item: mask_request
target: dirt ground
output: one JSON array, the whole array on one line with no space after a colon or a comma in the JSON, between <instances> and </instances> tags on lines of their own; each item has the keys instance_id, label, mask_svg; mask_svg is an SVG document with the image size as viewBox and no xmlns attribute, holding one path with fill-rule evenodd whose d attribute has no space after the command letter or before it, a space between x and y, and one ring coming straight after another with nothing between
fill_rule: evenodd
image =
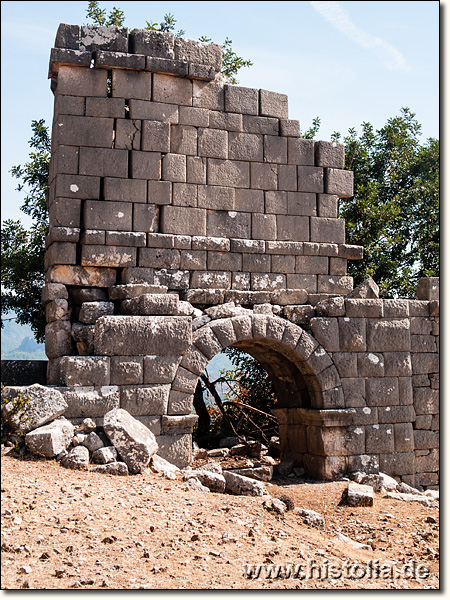
<instances>
[{"instance_id":1,"label":"dirt ground","mask_svg":"<svg viewBox=\"0 0 450 600\"><path fill-rule=\"evenodd\" d=\"M125 477L69 470L62 467L56 461L25 457L10 452L2 457L1 508L2 589L11 589L383 589L439 589L439 513L438 508L376 496L373 507L338 506L347 481L315 482L292 478L275 480L266 486L272 498L286 493L298 507L315 510L325 516L326 531L305 525L296 511L288 511L283 518L264 509L262 497L243 497L181 489L181 480L169 480L148 470L140 475ZM372 547L373 551L357 550L335 539L336 531Z\"/></svg>"}]
</instances>

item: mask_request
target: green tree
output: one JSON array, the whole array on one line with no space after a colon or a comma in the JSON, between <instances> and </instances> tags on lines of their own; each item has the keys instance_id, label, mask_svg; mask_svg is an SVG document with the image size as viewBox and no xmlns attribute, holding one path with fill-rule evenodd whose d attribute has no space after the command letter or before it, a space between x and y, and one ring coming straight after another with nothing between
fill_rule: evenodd
<instances>
[{"instance_id":1,"label":"green tree","mask_svg":"<svg viewBox=\"0 0 450 600\"><path fill-rule=\"evenodd\" d=\"M431 137L420 145L421 126L408 108L402 108L399 115L389 119L384 127L376 131L371 124L366 122L362 124L362 133L358 136L355 129L350 129L347 136L342 139L346 150L346 168L354 171L354 197L340 200L340 216L346 220L347 243L365 246L364 260L351 263L349 267L349 275L354 276L356 285L371 275L379 286L381 295L385 297L414 297L418 278L426 276L439 276L439 141ZM341 141L341 134L335 133L332 140Z\"/></svg>"},{"instance_id":2,"label":"green tree","mask_svg":"<svg viewBox=\"0 0 450 600\"><path fill-rule=\"evenodd\" d=\"M111 11L108 17L107 17L105 9L101 9L98 1L90 1L87 9L86 14L87 18L92 20L94 25L103 26L108 26L112 25L119 26L124 26L125 17L123 11L115 7Z\"/></svg>"},{"instance_id":3,"label":"green tree","mask_svg":"<svg viewBox=\"0 0 450 600\"><path fill-rule=\"evenodd\" d=\"M29 143L32 150L29 156L29 161L23 166L14 166L11 171L14 177L20 180L17 191L26 191L24 203L21 207L22 211L33 219L32 226L27 230L19 220L7 220L2 223L1 238L1 275L2 281L1 302L2 328L3 326L3 316L11 311L15 311L18 323L30 325L38 342L44 341L45 321L45 313L40 303L41 290L43 286L45 277L44 265L45 237L48 231L47 203L49 163L50 159L50 136L43 120L32 122L33 135Z\"/></svg>"}]
</instances>

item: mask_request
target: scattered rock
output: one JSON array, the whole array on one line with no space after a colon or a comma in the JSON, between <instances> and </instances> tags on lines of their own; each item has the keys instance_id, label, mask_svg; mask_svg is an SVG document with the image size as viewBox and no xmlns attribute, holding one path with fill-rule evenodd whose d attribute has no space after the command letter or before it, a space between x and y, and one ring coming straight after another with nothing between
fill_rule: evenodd
<instances>
[{"instance_id":1,"label":"scattered rock","mask_svg":"<svg viewBox=\"0 0 450 600\"><path fill-rule=\"evenodd\" d=\"M176 473L180 472L179 468L163 458L156 454L155 453L152 457L150 465L153 471L161 474L165 477L169 479L176 479Z\"/></svg>"},{"instance_id":2,"label":"scattered rock","mask_svg":"<svg viewBox=\"0 0 450 600\"><path fill-rule=\"evenodd\" d=\"M336 533L335 538L335 540L344 543L354 549L373 551L373 549L370 545L357 542L340 533Z\"/></svg>"},{"instance_id":3,"label":"scattered rock","mask_svg":"<svg viewBox=\"0 0 450 600\"><path fill-rule=\"evenodd\" d=\"M220 474L209 471L203 470L195 470L193 471L185 471L183 475L185 480L193 478L197 479L202 485L207 487L210 491L219 493L223 493L225 491L226 483L224 476Z\"/></svg>"},{"instance_id":4,"label":"scattered rock","mask_svg":"<svg viewBox=\"0 0 450 600\"><path fill-rule=\"evenodd\" d=\"M127 466L124 462L118 461L115 462L111 462L107 464L96 465L96 466L90 468L90 472L106 473L107 474L123 476L129 476L129 471Z\"/></svg>"},{"instance_id":5,"label":"scattered rock","mask_svg":"<svg viewBox=\"0 0 450 600\"><path fill-rule=\"evenodd\" d=\"M141 472L149 463L151 458L158 451L158 445L152 432L142 423L130 415L126 410L120 408L111 410L104 416L103 427L106 434L117 450L120 457L127 465L130 473L136 474Z\"/></svg>"},{"instance_id":6,"label":"scattered rock","mask_svg":"<svg viewBox=\"0 0 450 600\"><path fill-rule=\"evenodd\" d=\"M183 483L181 487L185 490L189 490L192 489L204 492L210 492L210 489L202 484L196 477L192 477Z\"/></svg>"},{"instance_id":7,"label":"scattered rock","mask_svg":"<svg viewBox=\"0 0 450 600\"><path fill-rule=\"evenodd\" d=\"M196 459L204 459L208 457L208 452L206 449L202 448L197 448L199 449L194 450L193 454L193 458Z\"/></svg>"},{"instance_id":8,"label":"scattered rock","mask_svg":"<svg viewBox=\"0 0 450 600\"><path fill-rule=\"evenodd\" d=\"M27 433L25 437L25 443L27 448L31 453L50 458L60 454L69 446L74 433L74 426L66 419L63 417Z\"/></svg>"},{"instance_id":9,"label":"scattered rock","mask_svg":"<svg viewBox=\"0 0 450 600\"><path fill-rule=\"evenodd\" d=\"M302 519L305 524L321 529L325 529L325 520L323 516L315 511L299 508L294 508L294 512L298 513Z\"/></svg>"},{"instance_id":10,"label":"scattered rock","mask_svg":"<svg viewBox=\"0 0 450 600\"><path fill-rule=\"evenodd\" d=\"M374 491L372 486L358 484L353 482L349 482L348 487L343 491L341 502L349 506L373 506L374 497L373 495Z\"/></svg>"},{"instance_id":11,"label":"scattered rock","mask_svg":"<svg viewBox=\"0 0 450 600\"><path fill-rule=\"evenodd\" d=\"M384 497L388 497L393 499L402 500L408 502L418 502L424 505L429 506L434 506L434 502L432 498L425 495L420 495L404 493L396 492L387 492Z\"/></svg>"},{"instance_id":12,"label":"scattered rock","mask_svg":"<svg viewBox=\"0 0 450 600\"><path fill-rule=\"evenodd\" d=\"M425 495L439 502L439 490L426 490L425 493Z\"/></svg>"},{"instance_id":13,"label":"scattered rock","mask_svg":"<svg viewBox=\"0 0 450 600\"><path fill-rule=\"evenodd\" d=\"M280 462L277 466L275 470L276 474L281 477L286 477L291 473L293 469L295 464L295 460L285 460Z\"/></svg>"},{"instance_id":14,"label":"scattered rock","mask_svg":"<svg viewBox=\"0 0 450 600\"><path fill-rule=\"evenodd\" d=\"M267 490L262 482L240 475L228 471L224 471L223 474L226 481L226 486L225 491L232 494L238 495L261 496L267 495Z\"/></svg>"},{"instance_id":15,"label":"scattered rock","mask_svg":"<svg viewBox=\"0 0 450 600\"><path fill-rule=\"evenodd\" d=\"M278 499L284 503L286 507L286 510L289 511L293 510L295 508L295 504L293 500L288 495L284 494L280 496L279 497Z\"/></svg>"},{"instance_id":16,"label":"scattered rock","mask_svg":"<svg viewBox=\"0 0 450 600\"><path fill-rule=\"evenodd\" d=\"M79 445L82 445L88 436L84 433L76 433L72 439L71 442L73 447L75 447Z\"/></svg>"},{"instance_id":17,"label":"scattered rock","mask_svg":"<svg viewBox=\"0 0 450 600\"><path fill-rule=\"evenodd\" d=\"M208 471L212 473L222 474L222 468L219 462L209 462L199 467L198 466L196 470L203 471Z\"/></svg>"},{"instance_id":18,"label":"scattered rock","mask_svg":"<svg viewBox=\"0 0 450 600\"><path fill-rule=\"evenodd\" d=\"M117 461L118 455L116 448L113 446L108 446L106 447L102 447L92 453L92 462L96 464L106 464L111 463Z\"/></svg>"},{"instance_id":19,"label":"scattered rock","mask_svg":"<svg viewBox=\"0 0 450 600\"><path fill-rule=\"evenodd\" d=\"M85 418L80 425L78 429L82 432L86 434L88 434L95 431L97 427L95 422L93 419L89 418Z\"/></svg>"},{"instance_id":20,"label":"scattered rock","mask_svg":"<svg viewBox=\"0 0 450 600\"><path fill-rule=\"evenodd\" d=\"M273 466L265 466L250 468L233 469L229 472L235 473L258 480L267 482L271 480L273 476Z\"/></svg>"},{"instance_id":21,"label":"scattered rock","mask_svg":"<svg viewBox=\"0 0 450 600\"><path fill-rule=\"evenodd\" d=\"M104 444L100 437L95 432L91 432L86 437L82 443L89 451L91 454L98 450L104 447Z\"/></svg>"},{"instance_id":22,"label":"scattered rock","mask_svg":"<svg viewBox=\"0 0 450 600\"><path fill-rule=\"evenodd\" d=\"M400 492L401 493L407 493L411 494L422 495L422 492L421 492L415 488L403 482L402 482L397 485L396 491ZM385 490L388 491L392 491L390 490Z\"/></svg>"},{"instance_id":23,"label":"scattered rock","mask_svg":"<svg viewBox=\"0 0 450 600\"><path fill-rule=\"evenodd\" d=\"M283 515L286 511L286 506L284 502L279 499L274 498L270 498L263 501L263 507L270 512L273 512L278 515Z\"/></svg>"},{"instance_id":24,"label":"scattered rock","mask_svg":"<svg viewBox=\"0 0 450 600\"><path fill-rule=\"evenodd\" d=\"M63 415L68 406L67 402L59 390L38 384L34 384L30 386L6 386L2 391L2 400L11 400L5 404L2 403L2 419L11 422L16 429L24 433L27 433L48 423ZM20 424L18 416L11 413L15 403L11 401L19 395L19 393L26 402L26 412L29 418L26 422Z\"/></svg>"},{"instance_id":25,"label":"scattered rock","mask_svg":"<svg viewBox=\"0 0 450 600\"><path fill-rule=\"evenodd\" d=\"M375 492L389 491L393 491L397 489L398 483L395 479L383 473L371 474L360 472L355 472L350 475L352 480L359 484L366 485L370 485Z\"/></svg>"},{"instance_id":26,"label":"scattered rock","mask_svg":"<svg viewBox=\"0 0 450 600\"><path fill-rule=\"evenodd\" d=\"M80 445L70 450L65 458L61 462L63 467L78 470L88 470L89 466L89 450L84 446Z\"/></svg>"},{"instance_id":27,"label":"scattered rock","mask_svg":"<svg viewBox=\"0 0 450 600\"><path fill-rule=\"evenodd\" d=\"M227 448L219 448L215 449L209 450L207 452L207 456L212 458L217 457L227 457L230 452L231 451Z\"/></svg>"}]
</instances>

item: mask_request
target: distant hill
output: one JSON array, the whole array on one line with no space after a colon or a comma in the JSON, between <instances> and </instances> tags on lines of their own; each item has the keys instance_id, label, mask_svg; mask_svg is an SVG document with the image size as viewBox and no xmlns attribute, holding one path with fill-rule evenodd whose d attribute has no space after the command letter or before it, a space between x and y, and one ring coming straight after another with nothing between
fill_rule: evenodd
<instances>
[{"instance_id":1,"label":"distant hill","mask_svg":"<svg viewBox=\"0 0 450 600\"><path fill-rule=\"evenodd\" d=\"M45 354L44 344L38 344L35 340L31 328L26 325L21 325L14 320L4 320L4 327L1 331L1 360L44 360L47 358ZM9 314L5 318L14 318L14 314Z\"/></svg>"}]
</instances>

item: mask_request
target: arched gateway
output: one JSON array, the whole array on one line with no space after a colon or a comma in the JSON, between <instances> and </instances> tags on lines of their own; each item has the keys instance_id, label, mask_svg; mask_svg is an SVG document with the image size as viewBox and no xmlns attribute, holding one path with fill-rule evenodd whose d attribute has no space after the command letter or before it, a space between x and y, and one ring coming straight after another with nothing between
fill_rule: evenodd
<instances>
[{"instance_id":1,"label":"arched gateway","mask_svg":"<svg viewBox=\"0 0 450 600\"><path fill-rule=\"evenodd\" d=\"M343 145L301 138L299 122L288 118L288 99L284 94L232 85L221 75L222 47L152 31L61 24L51 54L49 75L55 99L49 184L49 230L45 260L46 280L42 300L47 315L46 350L49 360L47 384L60 386L69 406L64 416L74 421L90 416L100 423L106 411L120 406L145 423L156 435L161 454L178 465L188 465L192 452L192 397L199 376L210 359L230 344L248 352L263 365L275 385L283 455L297 460L314 477L328 477L355 470L384 471L412 485L432 486L438 483L439 394L438 355L439 298L438 279L421 279L415 300L380 300L374 282L353 289L353 279L347 276L347 261L361 259L364 248L345 244L345 222L338 218L338 199L353 195L353 173L346 169Z\"/></svg>"}]
</instances>

